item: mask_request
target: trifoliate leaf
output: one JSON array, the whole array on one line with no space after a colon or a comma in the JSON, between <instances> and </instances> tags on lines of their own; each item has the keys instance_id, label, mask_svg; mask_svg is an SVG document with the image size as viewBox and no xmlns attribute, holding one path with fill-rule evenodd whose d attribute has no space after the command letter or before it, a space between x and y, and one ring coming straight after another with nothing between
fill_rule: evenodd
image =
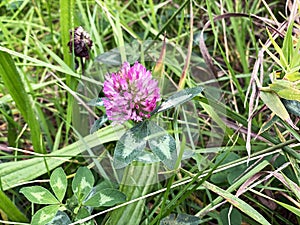
<instances>
[{"instance_id":1,"label":"trifoliate leaf","mask_svg":"<svg viewBox=\"0 0 300 225\"><path fill-rule=\"evenodd\" d=\"M144 150L146 146L147 126L147 122L143 122L127 131L120 139L117 143L114 153L114 168L119 169L124 167L133 161L137 159L136 158L140 153L140 152Z\"/></svg>"}]
</instances>

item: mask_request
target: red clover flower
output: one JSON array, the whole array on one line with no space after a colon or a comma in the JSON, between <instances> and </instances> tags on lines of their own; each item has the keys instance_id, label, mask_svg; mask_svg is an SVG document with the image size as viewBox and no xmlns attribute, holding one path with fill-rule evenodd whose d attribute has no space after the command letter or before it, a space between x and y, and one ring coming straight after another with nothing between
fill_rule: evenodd
<instances>
[{"instance_id":1,"label":"red clover flower","mask_svg":"<svg viewBox=\"0 0 300 225\"><path fill-rule=\"evenodd\" d=\"M150 113L156 108L156 104L160 99L160 91L158 85L158 81L154 80L150 71L146 69L143 65L137 62L131 67L128 62L124 62L120 71L116 73L107 74L103 87L103 91L106 98L103 98L103 102L106 109L107 115L109 120L113 121L113 123L121 124L128 120L132 120L137 122L150 117Z\"/></svg>"}]
</instances>

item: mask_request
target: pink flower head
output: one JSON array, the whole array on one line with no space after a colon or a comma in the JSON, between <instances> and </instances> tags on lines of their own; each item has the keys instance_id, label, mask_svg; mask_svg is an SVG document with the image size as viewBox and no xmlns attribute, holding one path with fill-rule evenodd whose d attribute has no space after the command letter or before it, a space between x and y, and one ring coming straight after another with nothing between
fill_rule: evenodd
<instances>
[{"instance_id":1,"label":"pink flower head","mask_svg":"<svg viewBox=\"0 0 300 225\"><path fill-rule=\"evenodd\" d=\"M108 119L120 124L128 120L141 121L145 118L149 118L152 111L156 108L156 104L160 99L160 95L157 80L152 79L152 75L141 63L136 62L131 68L129 62L124 62L120 71L116 73L106 74L106 80L104 83L103 90L105 97L103 101L107 113Z\"/></svg>"}]
</instances>

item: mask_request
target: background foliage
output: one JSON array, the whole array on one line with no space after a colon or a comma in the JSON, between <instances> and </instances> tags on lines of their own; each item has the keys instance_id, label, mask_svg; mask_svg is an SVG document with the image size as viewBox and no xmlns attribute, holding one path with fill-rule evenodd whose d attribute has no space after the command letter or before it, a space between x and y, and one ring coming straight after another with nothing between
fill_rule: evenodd
<instances>
[{"instance_id":1,"label":"background foliage","mask_svg":"<svg viewBox=\"0 0 300 225\"><path fill-rule=\"evenodd\" d=\"M300 224L299 186L300 182L299 155L299 41L299 1L204 1L111 1L67 0L55 1L33 0L2 0L0 4L0 204L1 223L30 223L33 214L45 205L31 204L19 190L33 186L41 186L51 191L51 172L60 165L67 177L66 193L60 201L65 203L72 198L74 191L72 180L84 165L91 169L96 186L105 180L116 182L110 187L122 196L117 190L126 191L126 186L116 186L118 176L111 176L103 165L113 152L117 140L133 125L112 126L106 121L102 128L90 134L93 123L105 113L103 108L87 105L100 95L105 73L118 70L121 61L127 60L132 63L136 60L143 62L160 81L162 95L165 100L178 90L204 84L205 92L181 107L161 113L155 120L173 136L182 153L194 152L183 160L178 169L139 195L143 201L142 212L139 216L141 224L183 224L224 224ZM84 69L69 51L70 30L80 25L88 31L93 41L90 60L86 60ZM104 207L94 207L87 214L83 213L78 220L88 217L91 224L104 222L114 209L111 204ZM164 59L160 58L164 38L167 45ZM121 205L131 206L130 198L138 198L134 193ZM127 214L127 223L132 215ZM147 55L148 46L151 54Z\"/></svg>"}]
</instances>

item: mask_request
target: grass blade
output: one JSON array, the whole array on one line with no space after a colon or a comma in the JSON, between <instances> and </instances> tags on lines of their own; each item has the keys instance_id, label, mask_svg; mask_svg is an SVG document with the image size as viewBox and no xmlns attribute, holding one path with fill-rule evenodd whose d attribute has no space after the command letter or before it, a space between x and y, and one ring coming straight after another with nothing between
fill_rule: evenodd
<instances>
[{"instance_id":1,"label":"grass blade","mask_svg":"<svg viewBox=\"0 0 300 225\"><path fill-rule=\"evenodd\" d=\"M203 185L206 188L212 191L221 196L234 206L240 210L245 213L250 217L261 224L266 225L271 225L268 221L251 206L242 200L235 196L212 184L208 182L204 182Z\"/></svg>"},{"instance_id":2,"label":"grass blade","mask_svg":"<svg viewBox=\"0 0 300 225\"><path fill-rule=\"evenodd\" d=\"M24 222L28 222L28 220L25 215L21 212L20 211L11 200L7 197L3 191L0 191L0 209L2 209L4 213L8 216L9 219L13 221Z\"/></svg>"},{"instance_id":3,"label":"grass blade","mask_svg":"<svg viewBox=\"0 0 300 225\"><path fill-rule=\"evenodd\" d=\"M0 66L0 74L2 78L5 85L16 104L21 114L29 126L31 135L31 139L33 146L35 152L41 153L45 153L45 150L43 146L42 134L39 122L36 117L36 112L34 111L34 107L38 107L34 103L30 96L26 93L25 86L19 73L18 72L16 67L12 58L8 53L0 51L0 59L1 57Z\"/></svg>"}]
</instances>

